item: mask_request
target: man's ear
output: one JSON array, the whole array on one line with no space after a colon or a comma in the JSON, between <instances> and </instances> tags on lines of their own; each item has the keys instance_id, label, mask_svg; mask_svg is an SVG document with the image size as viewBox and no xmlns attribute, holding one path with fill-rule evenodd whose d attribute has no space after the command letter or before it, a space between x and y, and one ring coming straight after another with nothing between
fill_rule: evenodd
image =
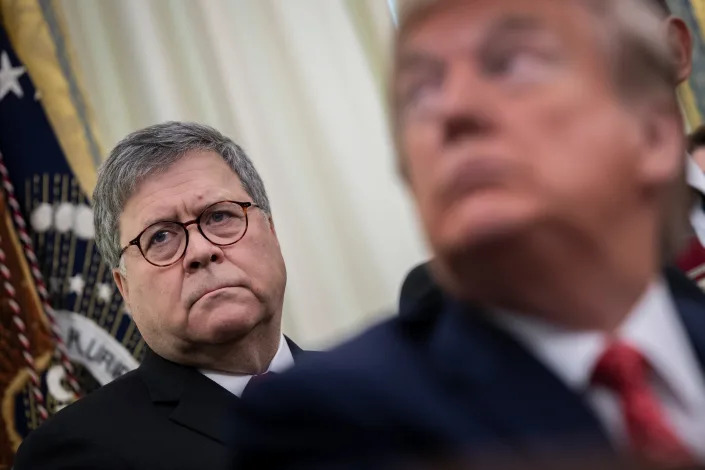
<instances>
[{"instance_id":1,"label":"man's ear","mask_svg":"<svg viewBox=\"0 0 705 470\"><path fill-rule=\"evenodd\" d=\"M669 44L676 62L678 83L683 83L688 79L692 71L693 42L690 30L683 19L676 17L670 17L668 21L668 32L667 30Z\"/></svg>"},{"instance_id":2,"label":"man's ear","mask_svg":"<svg viewBox=\"0 0 705 470\"><path fill-rule=\"evenodd\" d=\"M640 163L642 181L646 187L651 188L670 184L682 174L685 157L685 137L682 117L675 103L661 104L663 105L654 104L642 114L643 118L643 137L644 145Z\"/></svg>"},{"instance_id":3,"label":"man's ear","mask_svg":"<svg viewBox=\"0 0 705 470\"><path fill-rule=\"evenodd\" d=\"M113 278L127 307L130 312L131 310L129 295L129 288L127 280L125 276L121 272L120 268L116 268L112 270Z\"/></svg>"}]
</instances>

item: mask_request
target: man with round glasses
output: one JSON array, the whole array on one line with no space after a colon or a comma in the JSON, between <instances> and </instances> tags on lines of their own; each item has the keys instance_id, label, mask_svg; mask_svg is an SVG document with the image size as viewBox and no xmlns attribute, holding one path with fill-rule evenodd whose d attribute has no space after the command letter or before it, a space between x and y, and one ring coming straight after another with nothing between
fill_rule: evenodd
<instances>
[{"instance_id":1,"label":"man with round glasses","mask_svg":"<svg viewBox=\"0 0 705 470\"><path fill-rule=\"evenodd\" d=\"M165 267L175 263L182 258L186 251L189 239L188 225L197 224L199 232L206 239L217 246L227 246L238 242L245 234L248 225L247 210L251 207L260 207L250 202L222 201L213 204L205 209L197 219L184 223L176 221L159 221L146 228L126 246L121 251L121 255L131 246L137 246L144 257L148 262L158 267Z\"/></svg>"},{"instance_id":2,"label":"man with round glasses","mask_svg":"<svg viewBox=\"0 0 705 470\"><path fill-rule=\"evenodd\" d=\"M135 469L228 468L229 457L227 448L232 413L239 406L239 398L253 376L281 372L291 366L302 350L280 333L286 271L263 182L243 149L211 127L190 123L171 122L152 126L129 135L115 147L101 169L93 197L97 245L149 349L143 365L59 413L27 438L17 454L16 469L68 468Z\"/></svg>"}]
</instances>

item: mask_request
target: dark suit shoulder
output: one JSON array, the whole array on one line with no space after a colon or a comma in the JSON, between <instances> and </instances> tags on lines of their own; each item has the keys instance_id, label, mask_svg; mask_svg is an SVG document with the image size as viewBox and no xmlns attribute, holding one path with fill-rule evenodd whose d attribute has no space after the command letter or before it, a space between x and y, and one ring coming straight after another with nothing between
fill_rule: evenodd
<instances>
[{"instance_id":1,"label":"dark suit shoulder","mask_svg":"<svg viewBox=\"0 0 705 470\"><path fill-rule=\"evenodd\" d=\"M429 333L427 329L420 331L407 320L396 317L384 321L357 336L326 352L309 356L298 362L294 369L277 377L276 383L294 385L299 382L308 382L307 392L311 391L310 386L320 379L322 388L326 390L325 383L333 379L351 381L351 386L356 389L355 383L367 380L376 380L375 371L392 367L404 367L397 361L402 359L409 360L409 355L417 355L416 351L428 340Z\"/></svg>"},{"instance_id":2,"label":"dark suit shoulder","mask_svg":"<svg viewBox=\"0 0 705 470\"><path fill-rule=\"evenodd\" d=\"M20 447L16 456L15 469L99 468L118 469L130 468L111 447L118 442L121 430L125 432L131 416L135 412L134 405L146 396L146 391L137 370L128 373L60 411L27 436Z\"/></svg>"},{"instance_id":3,"label":"dark suit shoulder","mask_svg":"<svg viewBox=\"0 0 705 470\"><path fill-rule=\"evenodd\" d=\"M395 317L373 327L357 337L329 351L299 362L294 369L260 385L245 397L237 431L238 441L246 451L240 454L239 464L245 468L300 468L319 468L328 456L339 455L352 442L361 451L355 456L360 459L363 453L378 457L377 451L420 445L431 446L432 435L419 432L416 426L405 427L405 422L416 419L406 411L428 396L426 386L433 386L433 369L424 365L427 359L422 352L427 344L428 332L421 334L404 319ZM442 417L446 411L427 401L425 409ZM405 384L410 382L422 385L405 391ZM268 466L262 467L262 458L267 455ZM316 456L317 463L307 461L308 456ZM403 376L408 380L397 380Z\"/></svg>"},{"instance_id":4,"label":"dark suit shoulder","mask_svg":"<svg viewBox=\"0 0 705 470\"><path fill-rule=\"evenodd\" d=\"M322 375L339 372L346 374L357 372L364 375L380 367L393 366L398 367L399 356L416 355L425 350L433 334L434 329L445 306L446 301L437 289L428 289L424 294L417 297L414 302L410 302L397 314L371 327L357 336L321 354L316 354L299 363L292 373Z\"/></svg>"},{"instance_id":5,"label":"dark suit shoulder","mask_svg":"<svg viewBox=\"0 0 705 470\"><path fill-rule=\"evenodd\" d=\"M413 308L382 321L358 335L323 353L311 354L298 361L296 367L272 380L274 390L286 389L288 393L296 394L297 389L301 387L302 399L306 397L313 400L316 391L326 394L329 390L328 384L335 381L336 387L345 388L349 393L384 389L384 382L379 375L405 373L410 365L417 373L425 363L430 340L444 305L442 299L435 297L418 301ZM266 391L266 382L254 399L261 402L267 402ZM366 387L368 381L374 382L377 387ZM394 384L387 381L389 386Z\"/></svg>"},{"instance_id":6,"label":"dark suit shoulder","mask_svg":"<svg viewBox=\"0 0 705 470\"><path fill-rule=\"evenodd\" d=\"M41 430L60 429L67 433L79 434L83 433L94 435L103 428L110 428L109 424L121 419L130 419L125 413L134 413L136 405L148 400L147 391L140 377L140 370L129 372L65 408L52 417L35 431L32 434Z\"/></svg>"}]
</instances>

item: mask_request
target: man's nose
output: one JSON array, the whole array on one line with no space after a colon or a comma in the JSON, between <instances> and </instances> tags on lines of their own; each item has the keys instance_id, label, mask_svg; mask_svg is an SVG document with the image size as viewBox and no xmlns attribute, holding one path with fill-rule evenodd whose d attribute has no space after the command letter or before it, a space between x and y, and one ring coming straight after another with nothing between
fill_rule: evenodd
<instances>
[{"instance_id":1,"label":"man's nose","mask_svg":"<svg viewBox=\"0 0 705 470\"><path fill-rule=\"evenodd\" d=\"M193 272L201 268L205 267L210 263L221 261L224 257L222 247L214 244L204 237L204 236L195 224L186 228L189 232L189 241L183 261L184 265L184 269L188 272Z\"/></svg>"},{"instance_id":2,"label":"man's nose","mask_svg":"<svg viewBox=\"0 0 705 470\"><path fill-rule=\"evenodd\" d=\"M457 60L452 62L443 88L441 102L441 113L444 130L444 143L452 144L463 139L476 136L492 129L493 122L492 118L493 110L498 104L494 98L496 93L496 86L488 77L484 76L465 60Z\"/></svg>"}]
</instances>

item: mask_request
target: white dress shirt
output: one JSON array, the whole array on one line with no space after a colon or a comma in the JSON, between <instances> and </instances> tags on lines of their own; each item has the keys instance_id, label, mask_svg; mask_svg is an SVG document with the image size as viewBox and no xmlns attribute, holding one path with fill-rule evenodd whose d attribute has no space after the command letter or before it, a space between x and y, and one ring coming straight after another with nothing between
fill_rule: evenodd
<instances>
[{"instance_id":1,"label":"white dress shirt","mask_svg":"<svg viewBox=\"0 0 705 470\"><path fill-rule=\"evenodd\" d=\"M705 378L664 280L659 280L651 285L614 336L638 349L646 358L656 373L650 378L653 390L662 405L669 423L685 445L700 462L705 463ZM597 362L607 346L608 338L604 333L595 331L577 331L560 328L533 317L502 311L493 312L492 318L526 347L551 370L578 394L583 395L617 447L624 448L627 443L626 428L618 398L612 391L591 386L591 377Z\"/></svg>"},{"instance_id":2,"label":"white dress shirt","mask_svg":"<svg viewBox=\"0 0 705 470\"><path fill-rule=\"evenodd\" d=\"M253 375L231 374L222 372L200 369L201 373L238 397L241 397L242 394ZM293 357L286 339L282 335L280 341L279 347L266 372L282 373L294 365Z\"/></svg>"},{"instance_id":3,"label":"white dress shirt","mask_svg":"<svg viewBox=\"0 0 705 470\"><path fill-rule=\"evenodd\" d=\"M696 199L693 204L690 215L690 219L691 225L701 245L705 246L705 210L703 207L703 203L705 196L705 174L690 156L686 161L686 172L687 182L690 187L702 195L702 197Z\"/></svg>"}]
</instances>

